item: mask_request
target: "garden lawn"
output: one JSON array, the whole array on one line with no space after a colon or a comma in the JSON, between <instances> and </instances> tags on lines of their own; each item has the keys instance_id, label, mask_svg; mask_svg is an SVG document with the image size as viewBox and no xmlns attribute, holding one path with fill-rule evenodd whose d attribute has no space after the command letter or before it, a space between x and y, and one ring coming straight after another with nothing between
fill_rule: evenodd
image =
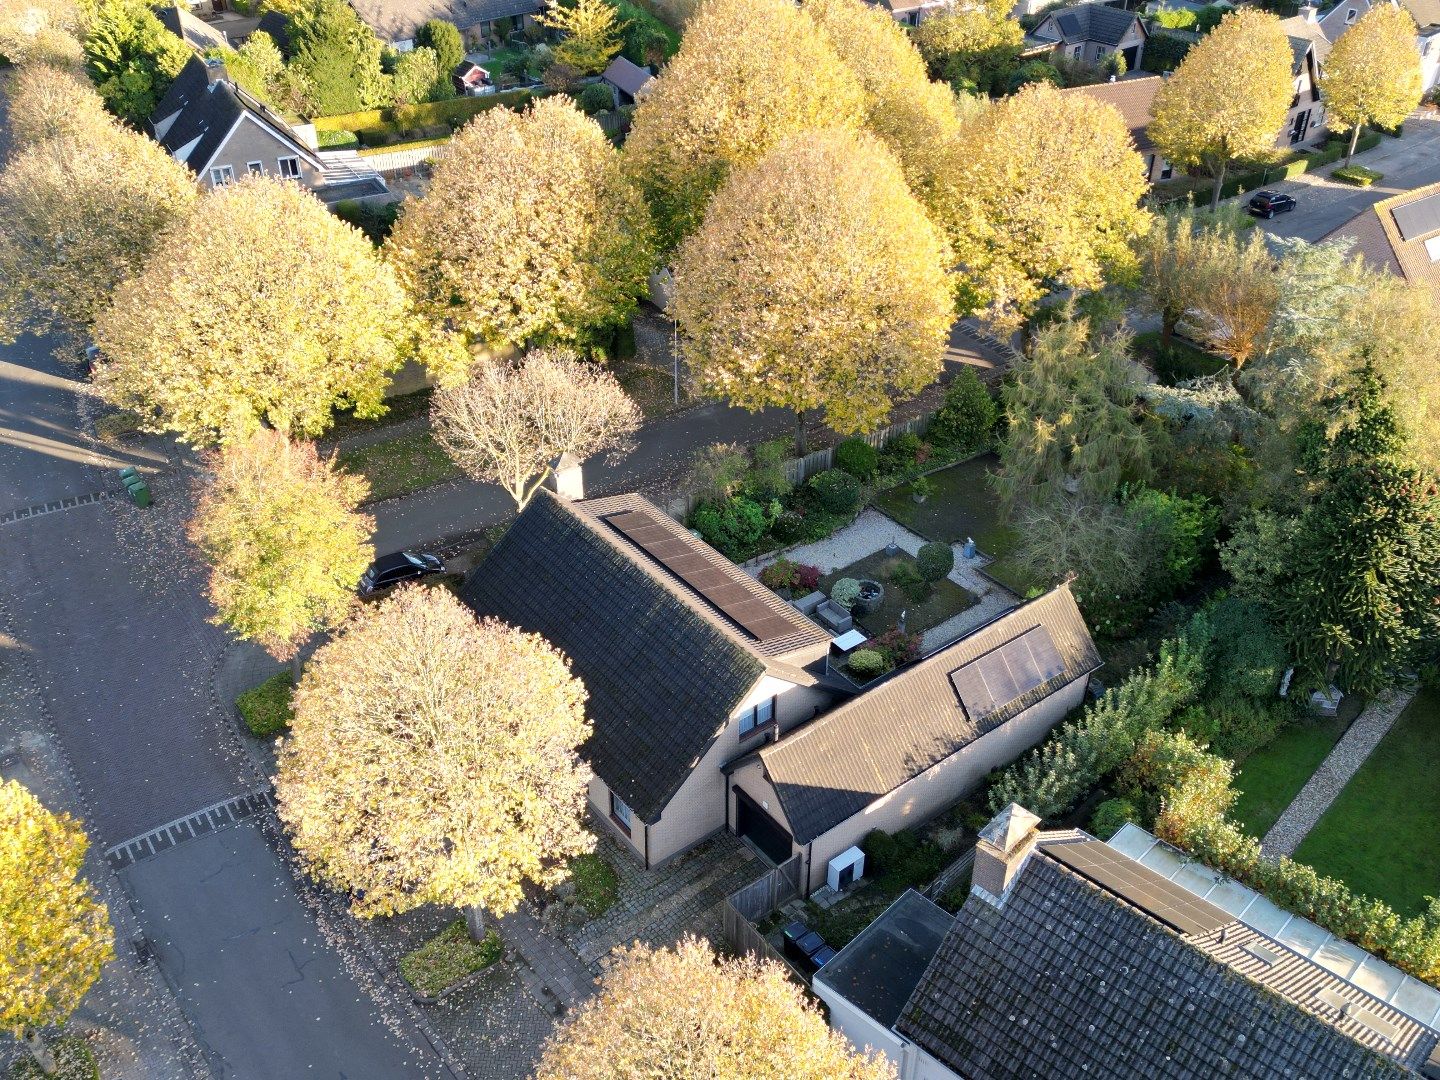
<instances>
[{"instance_id":1,"label":"garden lawn","mask_svg":"<svg viewBox=\"0 0 1440 1080\"><path fill-rule=\"evenodd\" d=\"M399 423L426 414L429 409L432 393L428 388L420 391L386 399L387 412L382 416L374 419L364 419L356 417L353 411L343 411L335 413L331 428L322 435L324 442L334 443L357 433L374 430L386 425Z\"/></svg>"},{"instance_id":2,"label":"garden lawn","mask_svg":"<svg viewBox=\"0 0 1440 1080\"><path fill-rule=\"evenodd\" d=\"M894 582L894 574L901 565L917 568L916 558L904 552L889 557L881 550L821 578L820 588L828 595L835 582L844 577L875 580L884 586L885 592L880 608L855 621L871 636L877 636L897 625L902 611L906 613L906 632L912 634L921 633L978 603L978 598L962 587L947 579L937 582L929 595L918 601L912 600L903 588Z\"/></svg>"},{"instance_id":3,"label":"garden lawn","mask_svg":"<svg viewBox=\"0 0 1440 1080\"><path fill-rule=\"evenodd\" d=\"M1242 793L1228 816L1251 836L1262 839L1329 753L1348 726L1349 720L1337 717L1318 719L1310 723L1297 723L1283 731L1267 746L1250 755L1240 766L1234 785Z\"/></svg>"},{"instance_id":4,"label":"garden lawn","mask_svg":"<svg viewBox=\"0 0 1440 1080\"><path fill-rule=\"evenodd\" d=\"M433 439L429 430L405 434L392 439L339 451L338 464L348 472L363 474L370 482L370 500L374 501L406 494L459 477L462 473Z\"/></svg>"},{"instance_id":5,"label":"garden lawn","mask_svg":"<svg viewBox=\"0 0 1440 1080\"><path fill-rule=\"evenodd\" d=\"M494 964L504 953L503 943L494 929L488 929L483 939L477 943L471 939L463 919L457 919L436 936L404 956L399 961L400 972L410 986L421 996L434 997L463 979Z\"/></svg>"},{"instance_id":6,"label":"garden lawn","mask_svg":"<svg viewBox=\"0 0 1440 1080\"><path fill-rule=\"evenodd\" d=\"M1440 691L1423 688L1300 846L1295 858L1323 874L1338 877L1357 892L1382 899L1403 916L1416 916L1426 911L1426 897L1440 895L1440 843L1435 842L1440 823L1440 726Z\"/></svg>"},{"instance_id":7,"label":"garden lawn","mask_svg":"<svg viewBox=\"0 0 1440 1080\"><path fill-rule=\"evenodd\" d=\"M973 538L981 552L994 560L983 569L990 576L1020 596L1025 597L1035 584L1007 559L1016 546L1017 534L1002 520L997 499L987 480L987 474L999 463L993 454L984 454L927 475L933 491L924 503L914 502L912 483L907 483L877 494L871 503L900 524L928 540L951 544Z\"/></svg>"}]
</instances>

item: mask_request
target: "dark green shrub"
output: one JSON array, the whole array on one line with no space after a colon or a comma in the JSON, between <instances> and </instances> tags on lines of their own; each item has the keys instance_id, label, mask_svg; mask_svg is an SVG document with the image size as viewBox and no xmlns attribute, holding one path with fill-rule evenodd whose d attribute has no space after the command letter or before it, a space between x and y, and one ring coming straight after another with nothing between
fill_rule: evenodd
<instances>
[{"instance_id":1,"label":"dark green shrub","mask_svg":"<svg viewBox=\"0 0 1440 1080\"><path fill-rule=\"evenodd\" d=\"M1096 807L1091 819L1090 832L1099 839L1108 840L1126 824L1138 821L1138 814L1135 807L1129 800L1121 798L1112 798L1101 803Z\"/></svg>"},{"instance_id":2,"label":"dark green shrub","mask_svg":"<svg viewBox=\"0 0 1440 1080\"><path fill-rule=\"evenodd\" d=\"M977 450L989 444L992 438L998 414L996 403L973 370L965 366L947 388L943 404L934 416L928 433L932 438L955 446L965 452Z\"/></svg>"},{"instance_id":3,"label":"dark green shrub","mask_svg":"<svg viewBox=\"0 0 1440 1080\"><path fill-rule=\"evenodd\" d=\"M1166 599L1190 583L1215 555L1214 539L1219 527L1219 512L1202 496L1182 497L1150 489L1143 489L1126 499L1126 513L1145 533L1151 557L1146 585L1152 598Z\"/></svg>"},{"instance_id":4,"label":"dark green shrub","mask_svg":"<svg viewBox=\"0 0 1440 1080\"><path fill-rule=\"evenodd\" d=\"M867 680L877 676L886 670L886 662L883 656L877 651L869 649L859 649L850 656L847 665L852 674L863 680Z\"/></svg>"},{"instance_id":5,"label":"dark green shrub","mask_svg":"<svg viewBox=\"0 0 1440 1080\"><path fill-rule=\"evenodd\" d=\"M242 693L236 699L236 707L251 734L257 738L266 739L287 730L293 720L291 701L294 685L291 673L287 670L273 676L258 686Z\"/></svg>"},{"instance_id":6,"label":"dark green shrub","mask_svg":"<svg viewBox=\"0 0 1440 1080\"><path fill-rule=\"evenodd\" d=\"M878 875L885 867L894 865L898 850L898 846L893 836L880 830L874 830L863 838L860 846L866 857L866 868L867 876Z\"/></svg>"},{"instance_id":7,"label":"dark green shrub","mask_svg":"<svg viewBox=\"0 0 1440 1080\"><path fill-rule=\"evenodd\" d=\"M734 561L741 561L749 555L765 532L767 522L764 507L746 496L735 496L719 502L702 504L691 516L690 527L698 531L706 542Z\"/></svg>"},{"instance_id":8,"label":"dark green shrub","mask_svg":"<svg viewBox=\"0 0 1440 1080\"><path fill-rule=\"evenodd\" d=\"M953 570L955 561L954 552L950 545L936 542L929 542L921 546L916 557L919 573L927 581L932 583L937 582L944 578Z\"/></svg>"},{"instance_id":9,"label":"dark green shrub","mask_svg":"<svg viewBox=\"0 0 1440 1080\"><path fill-rule=\"evenodd\" d=\"M868 480L873 476L879 461L879 452L863 440L858 438L850 438L839 443L834 450L834 466L862 480Z\"/></svg>"},{"instance_id":10,"label":"dark green shrub","mask_svg":"<svg viewBox=\"0 0 1440 1080\"><path fill-rule=\"evenodd\" d=\"M791 509L787 509L780 514L772 525L772 534L781 545L788 545L800 542L806 535L806 517L798 511Z\"/></svg>"},{"instance_id":11,"label":"dark green shrub","mask_svg":"<svg viewBox=\"0 0 1440 1080\"><path fill-rule=\"evenodd\" d=\"M1208 615L1217 636L1208 689L1216 696L1240 696L1260 700L1275 700L1284 671L1288 665L1288 652L1282 635L1270 622L1263 607L1256 601L1239 597L1225 597L1208 607Z\"/></svg>"},{"instance_id":12,"label":"dark green shrub","mask_svg":"<svg viewBox=\"0 0 1440 1080\"><path fill-rule=\"evenodd\" d=\"M830 469L822 472L810 479L809 484L816 494L822 509L833 514L847 514L853 511L857 505L860 497L860 481L850 473L837 469Z\"/></svg>"},{"instance_id":13,"label":"dark green shrub","mask_svg":"<svg viewBox=\"0 0 1440 1080\"><path fill-rule=\"evenodd\" d=\"M877 830L868 834L860 844L866 858L865 875L884 893L897 893L911 887L923 887L944 869L950 858L937 844L922 838L912 830L905 830L891 836Z\"/></svg>"},{"instance_id":14,"label":"dark green shrub","mask_svg":"<svg viewBox=\"0 0 1440 1080\"><path fill-rule=\"evenodd\" d=\"M588 116L614 107L614 97L609 87L602 83L593 83L585 86L580 93L578 100L578 105Z\"/></svg>"},{"instance_id":15,"label":"dark green shrub","mask_svg":"<svg viewBox=\"0 0 1440 1080\"><path fill-rule=\"evenodd\" d=\"M628 322L619 328L616 334L614 350L616 358L622 360L632 359L637 351L635 330L633 322Z\"/></svg>"},{"instance_id":16,"label":"dark green shrub","mask_svg":"<svg viewBox=\"0 0 1440 1080\"><path fill-rule=\"evenodd\" d=\"M1331 178L1360 187L1367 187L1383 179L1383 174L1360 165L1354 164L1333 170Z\"/></svg>"},{"instance_id":17,"label":"dark green shrub","mask_svg":"<svg viewBox=\"0 0 1440 1080\"><path fill-rule=\"evenodd\" d=\"M791 492L792 488L784 466L793 444L787 439L776 439L763 442L754 447L753 462L744 483L744 492L761 503L782 498Z\"/></svg>"},{"instance_id":18,"label":"dark green shrub","mask_svg":"<svg viewBox=\"0 0 1440 1080\"><path fill-rule=\"evenodd\" d=\"M887 455L893 455L907 465L914 463L922 445L922 441L918 435L910 432L905 432L898 435L887 444L885 451Z\"/></svg>"},{"instance_id":19,"label":"dark green shrub","mask_svg":"<svg viewBox=\"0 0 1440 1080\"><path fill-rule=\"evenodd\" d=\"M912 603L920 603L933 591L931 585L922 575L916 565L910 562L902 561L890 572L890 585L901 590Z\"/></svg>"},{"instance_id":20,"label":"dark green shrub","mask_svg":"<svg viewBox=\"0 0 1440 1080\"><path fill-rule=\"evenodd\" d=\"M1141 69L1159 74L1171 71L1180 64L1193 44L1190 40L1171 34L1157 32L1149 36L1146 41L1141 63Z\"/></svg>"},{"instance_id":21,"label":"dark green shrub","mask_svg":"<svg viewBox=\"0 0 1440 1080\"><path fill-rule=\"evenodd\" d=\"M1214 733L1209 742L1209 749L1219 756L1238 762L1271 743L1292 720L1292 712L1278 699L1272 702L1262 702L1231 695L1208 700L1205 707L1214 719Z\"/></svg>"}]
</instances>

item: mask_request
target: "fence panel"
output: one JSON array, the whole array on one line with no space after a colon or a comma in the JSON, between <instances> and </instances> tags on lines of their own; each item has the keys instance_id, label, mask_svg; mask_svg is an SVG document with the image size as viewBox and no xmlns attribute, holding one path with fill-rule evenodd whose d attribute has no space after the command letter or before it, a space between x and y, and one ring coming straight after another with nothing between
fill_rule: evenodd
<instances>
[{"instance_id":1,"label":"fence panel","mask_svg":"<svg viewBox=\"0 0 1440 1080\"><path fill-rule=\"evenodd\" d=\"M447 144L442 144L368 155L360 159L363 163L381 173L394 172L415 167L423 162L443 157L449 148Z\"/></svg>"}]
</instances>

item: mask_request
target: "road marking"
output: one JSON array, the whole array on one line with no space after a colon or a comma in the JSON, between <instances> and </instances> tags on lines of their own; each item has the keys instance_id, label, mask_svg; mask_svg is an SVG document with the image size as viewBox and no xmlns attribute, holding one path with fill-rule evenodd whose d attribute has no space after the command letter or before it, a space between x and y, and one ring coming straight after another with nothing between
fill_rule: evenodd
<instances>
[{"instance_id":1,"label":"road marking","mask_svg":"<svg viewBox=\"0 0 1440 1080\"><path fill-rule=\"evenodd\" d=\"M0 514L0 524L4 524L27 519L104 501L116 497L118 493L113 491L100 491L77 496L73 496L6 512Z\"/></svg>"},{"instance_id":2,"label":"road marking","mask_svg":"<svg viewBox=\"0 0 1440 1080\"><path fill-rule=\"evenodd\" d=\"M107 849L105 856L111 867L117 871L176 846L272 810L276 804L273 793L267 788L225 800L165 824Z\"/></svg>"}]
</instances>

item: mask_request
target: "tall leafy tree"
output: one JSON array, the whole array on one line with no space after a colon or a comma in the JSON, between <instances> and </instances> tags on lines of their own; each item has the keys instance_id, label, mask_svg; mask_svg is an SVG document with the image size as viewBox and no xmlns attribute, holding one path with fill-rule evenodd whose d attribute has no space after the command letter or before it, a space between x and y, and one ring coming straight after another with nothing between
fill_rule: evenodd
<instances>
[{"instance_id":1,"label":"tall leafy tree","mask_svg":"<svg viewBox=\"0 0 1440 1080\"><path fill-rule=\"evenodd\" d=\"M176 432L183 441L203 446L245 437L263 424L297 436L316 436L330 425L334 407L353 407L359 416L380 416L389 376L403 362L396 343L408 330L404 297L394 277L365 236L329 213L315 197L297 185L263 177L248 177L204 195L193 213L164 232L155 246L166 253L117 287L112 304L97 320L94 335L109 359L98 380L101 391L113 404L139 412L148 430Z\"/></svg>"},{"instance_id":2,"label":"tall leafy tree","mask_svg":"<svg viewBox=\"0 0 1440 1080\"><path fill-rule=\"evenodd\" d=\"M640 943L619 951L598 992L550 1039L538 1067L535 1080L627 1080L662 1076L672 1080L707 1080L712 1077L753 1078L784 1076L793 1080L895 1080L895 1068L882 1054L855 1050L841 1032L833 1030L778 963L747 958L721 959L707 943L688 937L673 949L654 950Z\"/></svg>"},{"instance_id":3,"label":"tall leafy tree","mask_svg":"<svg viewBox=\"0 0 1440 1080\"><path fill-rule=\"evenodd\" d=\"M830 426L845 433L872 430L884 422L895 394L913 395L939 375L952 312L945 243L909 190L895 158L875 138L824 129L789 139L750 168L736 170L711 202L700 230L682 244L676 259L673 310L687 338L686 357L699 382L732 403L751 410L780 406L794 411L802 434L804 412L821 407Z\"/></svg>"},{"instance_id":4,"label":"tall leafy tree","mask_svg":"<svg viewBox=\"0 0 1440 1080\"><path fill-rule=\"evenodd\" d=\"M498 363L479 364L467 382L437 390L431 409L436 440L466 474L480 481L500 484L522 510L550 473L554 461L565 453L583 460L602 452L627 449L629 436L639 427L642 414L611 373L579 360L572 352L534 351L513 367Z\"/></svg>"},{"instance_id":5,"label":"tall leafy tree","mask_svg":"<svg viewBox=\"0 0 1440 1080\"><path fill-rule=\"evenodd\" d=\"M378 107L388 103L388 86L381 67L381 43L344 0L308 0L290 20L292 54L288 69L303 83L314 115L325 116Z\"/></svg>"},{"instance_id":6,"label":"tall leafy tree","mask_svg":"<svg viewBox=\"0 0 1440 1080\"><path fill-rule=\"evenodd\" d=\"M1416 22L1406 9L1396 5L1376 4L1339 38L1325 62L1321 83L1330 125L1351 132L1345 163L1352 159L1361 130L1366 123L1395 128L1419 104L1424 88L1416 40Z\"/></svg>"},{"instance_id":7,"label":"tall leafy tree","mask_svg":"<svg viewBox=\"0 0 1440 1080\"><path fill-rule=\"evenodd\" d=\"M14 100L11 116L32 141L17 152L0 173L0 289L0 339L11 340L24 333L58 334L71 345L87 332L120 283L140 273L165 230L184 220L199 195L193 176L149 138L121 126L102 111L88 91L78 97L69 112L41 116L48 106L37 100L37 81L21 83L27 94Z\"/></svg>"},{"instance_id":8,"label":"tall leafy tree","mask_svg":"<svg viewBox=\"0 0 1440 1080\"><path fill-rule=\"evenodd\" d=\"M1072 490L1089 500L1109 500L1125 482L1147 479L1151 468L1149 444L1141 422L1135 366L1128 356L1128 339L1121 334L1091 342L1087 321L1070 314L1038 332L1029 354L1016 364L1003 392L1008 429L1000 445L1001 466L995 486L1008 504L1051 504Z\"/></svg>"},{"instance_id":9,"label":"tall leafy tree","mask_svg":"<svg viewBox=\"0 0 1440 1080\"><path fill-rule=\"evenodd\" d=\"M1011 5L993 0L984 4L947 6L923 20L914 32L914 41L928 64L933 77L943 79L961 92L978 93L1003 92L1015 68L1024 36L1020 23L1010 16Z\"/></svg>"},{"instance_id":10,"label":"tall leafy tree","mask_svg":"<svg viewBox=\"0 0 1440 1080\"><path fill-rule=\"evenodd\" d=\"M382 603L360 609L342 634L315 653L295 694L295 720L280 753L275 783L280 813L306 869L329 885L350 892L352 911L363 917L400 913L430 903L472 908L472 928L479 929L483 909L502 915L516 909L526 883L551 886L568 877L568 859L593 848L594 838L583 826L590 771L578 754L592 729L583 712L587 693L563 655L544 640L492 619L480 621L447 590L410 586Z\"/></svg>"},{"instance_id":11,"label":"tall leafy tree","mask_svg":"<svg viewBox=\"0 0 1440 1080\"><path fill-rule=\"evenodd\" d=\"M142 128L191 54L185 43L167 30L148 6L138 0L101 0L95 7L84 44L86 66L107 106L118 116L137 128Z\"/></svg>"},{"instance_id":12,"label":"tall leafy tree","mask_svg":"<svg viewBox=\"0 0 1440 1080\"><path fill-rule=\"evenodd\" d=\"M1414 467L1405 457L1404 439L1391 407L1384 402L1384 382L1367 363L1339 403L1348 417L1326 444L1321 493L1304 512L1291 551L1291 573L1281 588L1279 615L1298 662L1315 675L1336 679L1345 690L1366 695L1376 693L1416 658L1422 646L1433 647L1440 638L1440 504L1435 477Z\"/></svg>"},{"instance_id":13,"label":"tall leafy tree","mask_svg":"<svg viewBox=\"0 0 1440 1080\"><path fill-rule=\"evenodd\" d=\"M1262 157L1271 152L1285 122L1294 92L1291 48L1277 17L1257 8L1242 8L1225 17L1215 30L1199 40L1155 96L1147 133L1163 156L1175 165L1201 168L1214 178L1210 208L1217 209L1227 170L1233 162Z\"/></svg>"},{"instance_id":14,"label":"tall leafy tree","mask_svg":"<svg viewBox=\"0 0 1440 1080\"><path fill-rule=\"evenodd\" d=\"M1142 302L1148 310L1161 317L1161 340L1163 345L1170 345L1177 324L1201 297L1200 270L1204 266L1208 230L1216 226L1198 218L1190 208L1170 209L1157 216L1154 227L1135 243L1139 272L1139 289Z\"/></svg>"},{"instance_id":15,"label":"tall leafy tree","mask_svg":"<svg viewBox=\"0 0 1440 1080\"><path fill-rule=\"evenodd\" d=\"M419 46L398 55L395 60L391 78L391 98L396 105L413 104L453 97L453 86L450 82L448 72L441 68L437 53L429 46Z\"/></svg>"},{"instance_id":16,"label":"tall leafy tree","mask_svg":"<svg viewBox=\"0 0 1440 1080\"><path fill-rule=\"evenodd\" d=\"M461 33L454 24L443 19L431 19L424 23L417 32L415 42L417 46L428 47L435 51L440 69L449 84L448 80L454 68L465 59L466 50Z\"/></svg>"},{"instance_id":17,"label":"tall leafy tree","mask_svg":"<svg viewBox=\"0 0 1440 1080\"><path fill-rule=\"evenodd\" d=\"M314 632L338 626L355 602L355 585L375 555L369 540L375 519L356 510L369 491L364 479L340 472L309 443L292 443L281 433L264 429L228 446L213 459L213 478L201 494L187 532L210 567L207 593L217 612L217 622L230 628L239 638L257 642L278 659L291 660Z\"/></svg>"},{"instance_id":18,"label":"tall leafy tree","mask_svg":"<svg viewBox=\"0 0 1440 1080\"><path fill-rule=\"evenodd\" d=\"M273 106L284 99L288 83L292 81L289 77L283 56L272 37L264 31L255 31L247 37L238 49L219 49L208 53L225 63L227 75L241 88L259 100Z\"/></svg>"},{"instance_id":19,"label":"tall leafy tree","mask_svg":"<svg viewBox=\"0 0 1440 1080\"><path fill-rule=\"evenodd\" d=\"M107 910L91 884L79 877L88 843L81 824L67 814L50 812L21 783L0 780L0 1028L23 1040L43 1072L53 1072L57 1065L40 1038L39 1029L68 1020L100 975L103 965L113 957L113 934Z\"/></svg>"},{"instance_id":20,"label":"tall leafy tree","mask_svg":"<svg viewBox=\"0 0 1440 1080\"><path fill-rule=\"evenodd\" d=\"M708 0L690 20L679 52L657 79L651 92L638 108L625 150L626 165L648 198L658 226L661 250L669 250L699 225L708 200L733 167L752 164L789 135L818 128L858 128L865 113L863 90L817 29L790 0Z\"/></svg>"},{"instance_id":21,"label":"tall leafy tree","mask_svg":"<svg viewBox=\"0 0 1440 1080\"><path fill-rule=\"evenodd\" d=\"M950 238L959 268L961 305L1002 326L1015 326L1055 284L1079 291L1099 289L1107 277L1127 276L1135 264L1130 241L1149 227L1149 214L1139 206L1147 188L1142 163L1119 111L1084 94L1064 94L1047 84L1032 84L983 112L965 129L953 158L951 193L935 217Z\"/></svg>"},{"instance_id":22,"label":"tall leafy tree","mask_svg":"<svg viewBox=\"0 0 1440 1080\"><path fill-rule=\"evenodd\" d=\"M562 97L542 101L523 114L504 109L488 110L460 132L437 168L428 194L408 203L388 243L388 257L417 307L430 319L448 324L473 341L520 347L529 342L582 342L590 331L623 323L632 313L653 262L649 217L639 193L622 174L617 152L598 126Z\"/></svg>"},{"instance_id":23,"label":"tall leafy tree","mask_svg":"<svg viewBox=\"0 0 1440 1080\"><path fill-rule=\"evenodd\" d=\"M102 102L92 84L78 68L37 61L20 65L13 73L8 92L8 131L11 143L11 155L43 140L62 135L86 136L97 131L108 118Z\"/></svg>"},{"instance_id":24,"label":"tall leafy tree","mask_svg":"<svg viewBox=\"0 0 1440 1080\"><path fill-rule=\"evenodd\" d=\"M567 0L551 5L537 20L544 26L560 31L564 37L553 47L555 61L585 75L601 73L623 47L622 36L627 24L621 19L615 7L606 0Z\"/></svg>"},{"instance_id":25,"label":"tall leafy tree","mask_svg":"<svg viewBox=\"0 0 1440 1080\"><path fill-rule=\"evenodd\" d=\"M1192 316L1199 337L1211 349L1231 359L1237 368L1243 367L1263 344L1281 299L1281 281L1274 258L1260 229L1245 236L1223 228L1206 230L1199 241L1197 264L1189 269L1195 290Z\"/></svg>"}]
</instances>

